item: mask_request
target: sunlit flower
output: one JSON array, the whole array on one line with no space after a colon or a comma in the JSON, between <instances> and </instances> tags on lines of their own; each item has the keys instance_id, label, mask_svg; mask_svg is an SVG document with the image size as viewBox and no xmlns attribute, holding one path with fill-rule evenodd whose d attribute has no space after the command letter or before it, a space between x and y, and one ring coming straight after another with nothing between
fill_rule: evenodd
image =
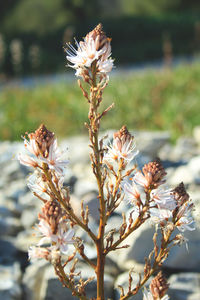
<instances>
[{"instance_id":1,"label":"sunlit flower","mask_svg":"<svg viewBox=\"0 0 200 300\"><path fill-rule=\"evenodd\" d=\"M194 220L192 216L191 215L191 211L193 207L193 203L191 201L187 201L180 207L178 212L177 215L177 220L176 225L178 229L182 232L186 231L187 230L191 231L195 230L195 227L191 227L192 224L194 224Z\"/></svg>"},{"instance_id":2,"label":"sunlit flower","mask_svg":"<svg viewBox=\"0 0 200 300\"><path fill-rule=\"evenodd\" d=\"M29 167L34 167L34 168L38 166L38 165L37 161L33 158L25 154L21 153L19 153L17 157L21 164Z\"/></svg>"},{"instance_id":3,"label":"sunlit flower","mask_svg":"<svg viewBox=\"0 0 200 300\"><path fill-rule=\"evenodd\" d=\"M48 259L50 253L47 248L37 247L33 246L30 246L29 250L28 248L28 256L29 260L36 261L34 260L41 259Z\"/></svg>"},{"instance_id":4,"label":"sunlit flower","mask_svg":"<svg viewBox=\"0 0 200 300\"><path fill-rule=\"evenodd\" d=\"M43 237L40 240L38 244L38 245L42 245L46 243L50 243L52 239L53 234L52 231L52 230L49 224L43 219L41 219L38 225L37 226L37 227L39 231Z\"/></svg>"},{"instance_id":5,"label":"sunlit flower","mask_svg":"<svg viewBox=\"0 0 200 300\"><path fill-rule=\"evenodd\" d=\"M170 209L165 209L161 208L157 207L159 208L151 208L150 210L150 214L154 223L159 223L165 220L167 220L172 217L172 211L168 210Z\"/></svg>"},{"instance_id":6,"label":"sunlit flower","mask_svg":"<svg viewBox=\"0 0 200 300\"><path fill-rule=\"evenodd\" d=\"M68 43L66 51L67 54L66 59L70 62L69 66L77 70L76 72L76 76L84 77L84 71L81 70L87 69L91 67L93 62L96 61L96 72L105 73L110 72L113 66L113 61L110 57L111 53L110 39L106 37L105 33L102 30L102 26L100 23L96 28L87 34L83 41L79 42L75 41L77 49L72 45Z\"/></svg>"},{"instance_id":7,"label":"sunlit flower","mask_svg":"<svg viewBox=\"0 0 200 300\"><path fill-rule=\"evenodd\" d=\"M105 164L107 162L105 161L115 162L120 161L118 160L122 159L127 162L129 162L134 159L134 157L138 154L138 150L135 150L136 146L133 140L134 138L129 132L126 127L127 126L123 126L121 129L113 134L113 144L108 146L107 147L107 151L108 150L104 157Z\"/></svg>"},{"instance_id":8,"label":"sunlit flower","mask_svg":"<svg viewBox=\"0 0 200 300\"><path fill-rule=\"evenodd\" d=\"M175 209L176 205L176 203L174 197L174 196L171 190L167 189L166 190L160 187L151 191L151 198L158 206L159 204L159 208L168 210L172 210Z\"/></svg>"},{"instance_id":9,"label":"sunlit flower","mask_svg":"<svg viewBox=\"0 0 200 300\"><path fill-rule=\"evenodd\" d=\"M70 244L74 244L73 235L74 237L74 230L72 229L65 231L61 225L57 233L51 237L53 242L57 243L56 244L56 246L63 254L67 254L68 250L68 245Z\"/></svg>"},{"instance_id":10,"label":"sunlit flower","mask_svg":"<svg viewBox=\"0 0 200 300\"><path fill-rule=\"evenodd\" d=\"M37 174L35 171L33 174L28 177L28 180L27 185L31 191L39 195L43 195L44 193L48 191L48 186L46 182L42 179L41 174Z\"/></svg>"},{"instance_id":11,"label":"sunlit flower","mask_svg":"<svg viewBox=\"0 0 200 300\"><path fill-rule=\"evenodd\" d=\"M124 180L122 183L122 188L125 195L125 197L128 201L130 203L136 205L140 205L141 201L140 194L140 192L136 184L135 184L132 180L131 185L128 180Z\"/></svg>"},{"instance_id":12,"label":"sunlit flower","mask_svg":"<svg viewBox=\"0 0 200 300\"><path fill-rule=\"evenodd\" d=\"M144 291L143 296L143 300L155 300L155 298L153 296L151 293L151 292ZM170 299L168 295L166 295L161 298L157 298L156 300L169 300Z\"/></svg>"},{"instance_id":13,"label":"sunlit flower","mask_svg":"<svg viewBox=\"0 0 200 300\"><path fill-rule=\"evenodd\" d=\"M59 175L61 175L63 174L63 170L69 162L68 160L62 160L62 152L60 152L57 146L57 140L55 139L53 143L50 145L49 149L49 153L47 158L42 158L42 161L48 164L49 168L56 171Z\"/></svg>"},{"instance_id":14,"label":"sunlit flower","mask_svg":"<svg viewBox=\"0 0 200 300\"><path fill-rule=\"evenodd\" d=\"M148 188L149 186L149 181L146 175L145 177L142 173L143 172L137 171L139 172L136 172L133 178L134 182L140 185L145 188Z\"/></svg>"}]
</instances>

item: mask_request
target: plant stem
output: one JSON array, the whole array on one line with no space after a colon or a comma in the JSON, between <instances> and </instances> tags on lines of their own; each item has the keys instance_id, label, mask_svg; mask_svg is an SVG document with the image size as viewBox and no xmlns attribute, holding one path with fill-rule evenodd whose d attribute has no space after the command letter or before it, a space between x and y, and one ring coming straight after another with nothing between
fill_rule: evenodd
<instances>
[{"instance_id":1,"label":"plant stem","mask_svg":"<svg viewBox=\"0 0 200 300\"><path fill-rule=\"evenodd\" d=\"M89 133L91 144L93 151L92 161L93 171L95 175L98 187L99 196L100 212L99 228L98 235L96 243L97 255L97 264L96 268L97 284L97 300L104 300L104 267L105 263L104 244L104 237L106 218L106 211L104 195L103 188L103 184L101 167L100 154L98 135L99 129L99 124L97 124L98 114L97 110L98 110L97 88L96 79L96 61L92 67L92 82L90 98L92 100L90 101L89 118L90 122Z\"/></svg>"}]
</instances>

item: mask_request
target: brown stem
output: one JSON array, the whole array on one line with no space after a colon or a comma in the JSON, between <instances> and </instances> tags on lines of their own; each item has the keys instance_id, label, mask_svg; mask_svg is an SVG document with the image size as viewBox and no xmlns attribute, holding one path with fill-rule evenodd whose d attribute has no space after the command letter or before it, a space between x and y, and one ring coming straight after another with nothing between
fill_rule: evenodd
<instances>
[{"instance_id":1,"label":"brown stem","mask_svg":"<svg viewBox=\"0 0 200 300\"><path fill-rule=\"evenodd\" d=\"M134 289L131 291L130 291L125 295L121 297L120 296L120 300L125 300L136 294L137 294L138 290L142 288L142 287L154 273L155 273L162 262L163 258L166 256L165 252L169 243L170 243L170 237L173 231L169 231L166 238L164 242L162 242L161 248L159 253L156 257L152 268L148 274L144 276L144 278L140 281L139 286L138 286Z\"/></svg>"},{"instance_id":2,"label":"brown stem","mask_svg":"<svg viewBox=\"0 0 200 300\"><path fill-rule=\"evenodd\" d=\"M125 232L123 236L108 248L105 251L105 255L106 255L110 252L116 249L127 237L139 227L141 226L146 219L147 218L143 219L143 217L146 211L146 207L144 207L143 211L142 211L133 224L128 230L129 231Z\"/></svg>"},{"instance_id":3,"label":"brown stem","mask_svg":"<svg viewBox=\"0 0 200 300\"><path fill-rule=\"evenodd\" d=\"M99 128L98 117L98 113L97 113L99 102L97 98L97 94L98 90L97 91L96 76L96 62L94 62L92 66L92 82L90 104L89 115L90 125L89 129L89 133L91 144L93 151L93 156L92 161L93 171L95 175L98 187L99 194L100 212L100 216L98 237L96 242L97 256L96 277L97 275L97 300L104 300L104 267L105 263L104 246L104 236L106 220L106 211L104 195L102 175L101 168L100 153L98 135Z\"/></svg>"},{"instance_id":4,"label":"brown stem","mask_svg":"<svg viewBox=\"0 0 200 300\"><path fill-rule=\"evenodd\" d=\"M56 272L57 273L59 277L61 282L68 288L71 289L72 292L74 296L76 296L81 300L89 300L88 298L80 293L75 289L74 285L69 279L66 275L63 268L61 264L58 265L54 267Z\"/></svg>"}]
</instances>

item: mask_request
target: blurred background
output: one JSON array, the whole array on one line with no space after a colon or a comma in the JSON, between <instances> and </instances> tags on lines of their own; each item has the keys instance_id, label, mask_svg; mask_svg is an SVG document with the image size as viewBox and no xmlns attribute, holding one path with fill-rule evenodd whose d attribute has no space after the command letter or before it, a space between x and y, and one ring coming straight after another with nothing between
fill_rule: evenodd
<instances>
[{"instance_id":1,"label":"blurred background","mask_svg":"<svg viewBox=\"0 0 200 300\"><path fill-rule=\"evenodd\" d=\"M2 176L0 176L0 299L13 300L73 300L69 291L62 288L55 276L53 268L43 261L32 264L28 262L27 250L30 245L36 244L36 238L33 234L33 227L37 221L37 216L42 204L27 188L25 179L31 172L14 158L23 149L21 136L28 132L35 131L42 122L62 140L62 149L69 149L70 164L67 170L64 184L70 187L72 203L80 213L80 198L90 207L91 229L97 232L98 217L97 210L97 189L89 161L87 132L83 124L87 120L88 106L78 86L73 70L67 67L64 48L67 42L74 42L74 37L79 41L100 22L108 37L112 38L112 56L115 60L115 67L110 75L109 85L105 89L102 109L114 102L116 106L104 118L101 125L101 131L108 130L111 138L114 129L118 130L124 124L134 133L140 153L136 159L139 167L159 156L168 173L167 182L173 188L182 181L186 184L187 190L196 206L194 213L197 229L192 233L187 231L184 235L189 241L187 246L173 248L163 268L169 279L171 300L200 300L200 294L200 200L200 25L200 0L30 0L0 0L0 168ZM118 284L127 287L127 271L132 267L137 271L143 272L144 256L148 255L152 248L153 226L141 226L138 236L131 236L127 243L131 245L127 250L112 253L107 262L106 277L107 298L119 300ZM130 212L131 207L124 201L108 223L108 229L116 228L122 223L121 212ZM94 247L81 231L77 233L85 240L86 249L89 257L95 259L96 253ZM84 264L81 268L86 277L95 275ZM92 297L95 293L95 284L91 283L89 290ZM135 300L143 299L140 294Z\"/></svg>"},{"instance_id":2,"label":"blurred background","mask_svg":"<svg viewBox=\"0 0 200 300\"><path fill-rule=\"evenodd\" d=\"M73 42L74 36L78 41L100 22L108 36L112 37L112 55L115 60L116 68L111 75L112 80L105 94L105 104L115 101L119 110L115 109L112 113L114 117L105 120L102 129L120 127L124 122L131 128L137 129L170 130L173 140L182 134L190 134L194 126L198 125L199 97L200 91L198 81L200 74L199 62L198 56L200 52L200 4L198 0L112 0L108 1L104 0L9 0L1 1L0 18L0 104L1 108L0 117L0 140L18 140L24 132L34 130L42 121L60 136L71 135L75 133L85 132L82 125L87 115L87 106L83 101L79 101L81 94L76 85L76 81L68 68L63 47L68 42ZM137 115L133 114L137 107ZM180 114L175 114L178 108Z\"/></svg>"}]
</instances>

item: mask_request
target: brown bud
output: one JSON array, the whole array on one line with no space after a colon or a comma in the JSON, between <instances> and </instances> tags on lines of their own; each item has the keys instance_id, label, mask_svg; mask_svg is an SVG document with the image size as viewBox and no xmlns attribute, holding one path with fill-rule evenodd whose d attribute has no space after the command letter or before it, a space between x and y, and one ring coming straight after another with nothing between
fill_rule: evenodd
<instances>
[{"instance_id":1,"label":"brown bud","mask_svg":"<svg viewBox=\"0 0 200 300\"><path fill-rule=\"evenodd\" d=\"M150 182L150 186L151 184L154 188L165 182L163 179L166 174L164 167L163 167L159 158L158 158L154 161L144 165L143 170L144 176L147 177Z\"/></svg>"},{"instance_id":2,"label":"brown bud","mask_svg":"<svg viewBox=\"0 0 200 300\"><path fill-rule=\"evenodd\" d=\"M41 215L39 212L38 218L41 219L45 220L49 225L51 228L53 234L55 234L57 231L59 222L63 216L63 211L60 205L56 200L52 199L52 200L46 202L43 208L42 207L42 211Z\"/></svg>"},{"instance_id":3,"label":"brown bud","mask_svg":"<svg viewBox=\"0 0 200 300\"><path fill-rule=\"evenodd\" d=\"M167 289L168 291L169 284L168 284L166 279L163 275L162 272L159 272L156 277L152 279L150 286L150 290L152 295L154 299L154 300L158 300L162 298L166 293Z\"/></svg>"},{"instance_id":4,"label":"brown bud","mask_svg":"<svg viewBox=\"0 0 200 300\"><path fill-rule=\"evenodd\" d=\"M41 155L44 157L48 157L49 152L49 148L52 143L53 143L55 138L53 133L46 128L44 124L41 124L39 128L34 132L36 133L31 133L28 135L30 139L34 139Z\"/></svg>"},{"instance_id":5,"label":"brown bud","mask_svg":"<svg viewBox=\"0 0 200 300\"><path fill-rule=\"evenodd\" d=\"M86 35L86 42L88 42L89 38L94 38L92 39L96 41L96 49L97 51L101 49L106 45L107 48L110 44L111 39L107 37L105 33L103 32L102 28L102 24L98 24L93 30Z\"/></svg>"}]
</instances>

